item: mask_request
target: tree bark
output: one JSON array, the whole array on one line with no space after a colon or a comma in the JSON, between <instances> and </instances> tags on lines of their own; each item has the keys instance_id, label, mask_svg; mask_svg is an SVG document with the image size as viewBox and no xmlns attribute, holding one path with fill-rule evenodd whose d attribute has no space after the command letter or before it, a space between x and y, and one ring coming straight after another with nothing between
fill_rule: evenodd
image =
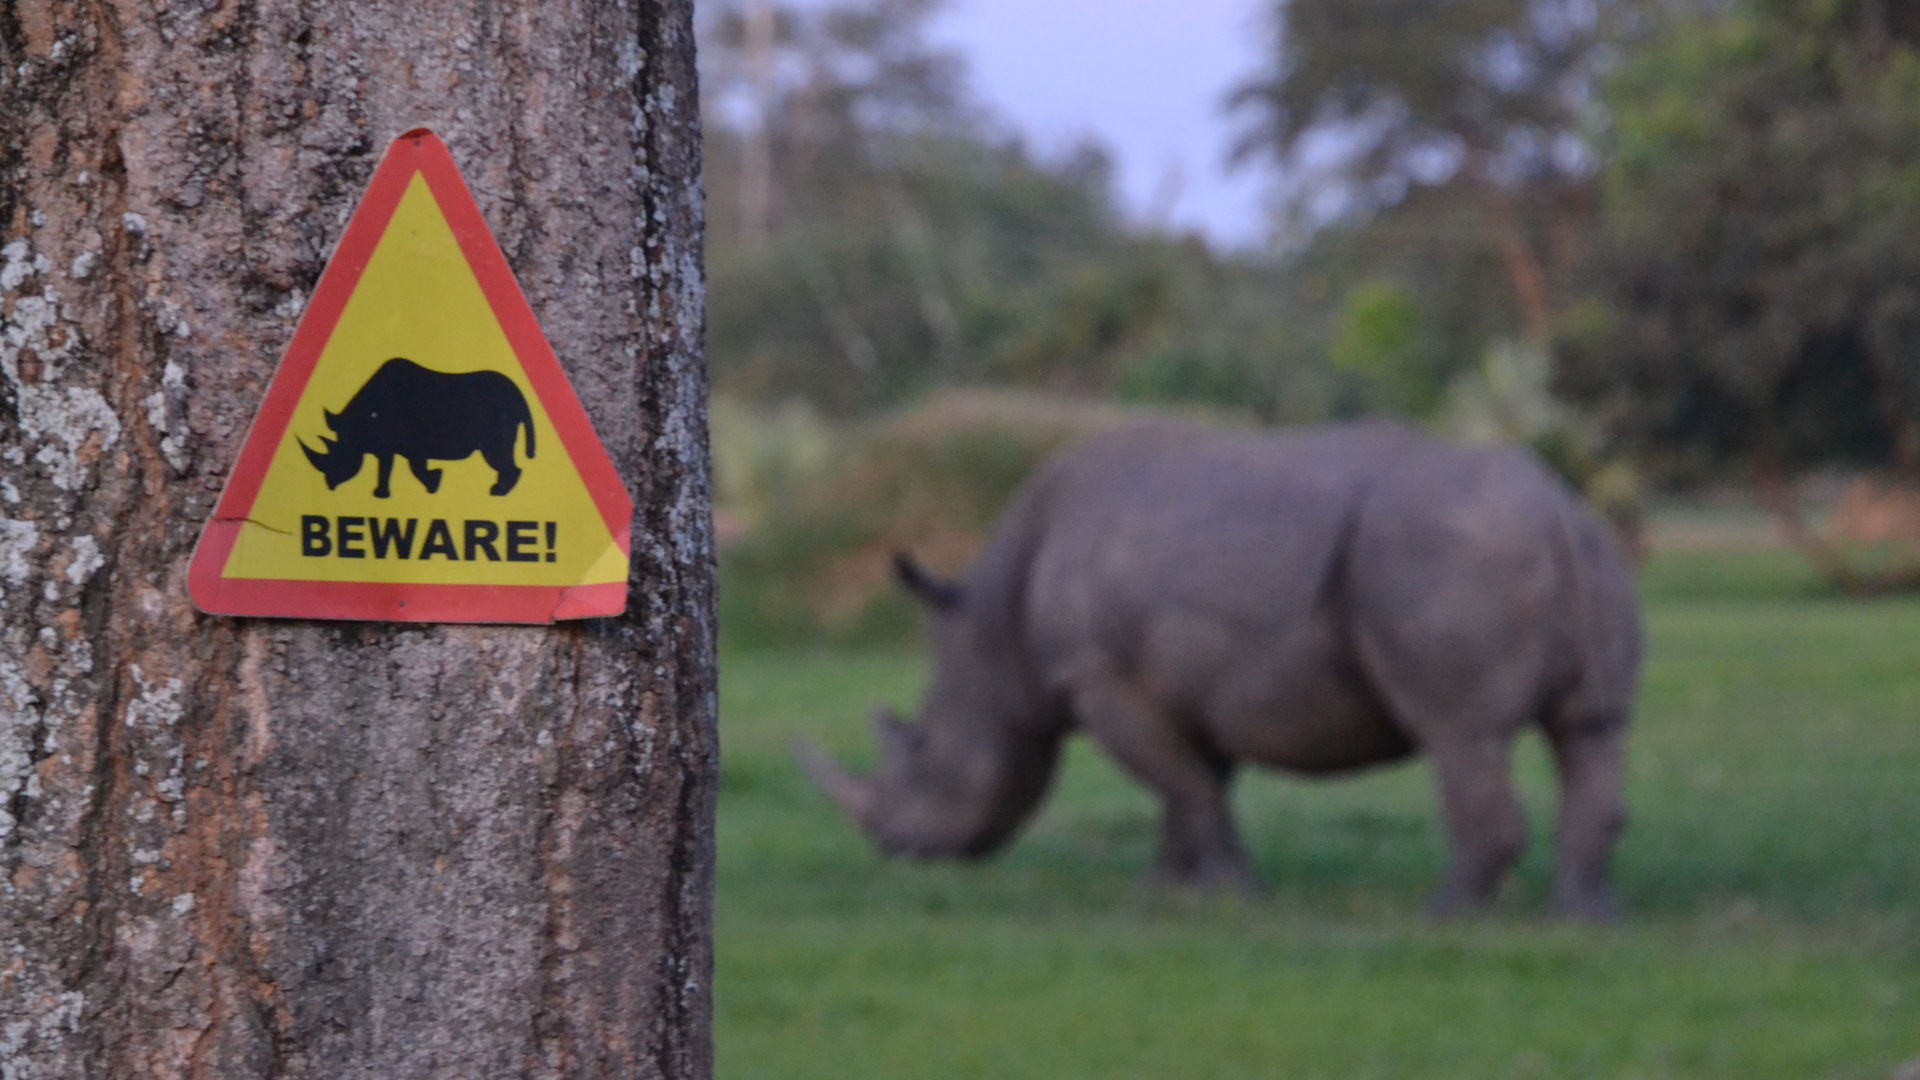
<instances>
[{"instance_id":1,"label":"tree bark","mask_svg":"<svg viewBox=\"0 0 1920 1080\"><path fill-rule=\"evenodd\" d=\"M300 0L21 0L0 4L0 1075L16 1078L694 1077L708 1075L712 809L716 757L696 106L689 0L487 0L321 5ZM305 299L386 142L418 124L433 127L451 147L637 505L628 615L552 628L316 623L202 617L188 603L187 561Z\"/></svg>"}]
</instances>

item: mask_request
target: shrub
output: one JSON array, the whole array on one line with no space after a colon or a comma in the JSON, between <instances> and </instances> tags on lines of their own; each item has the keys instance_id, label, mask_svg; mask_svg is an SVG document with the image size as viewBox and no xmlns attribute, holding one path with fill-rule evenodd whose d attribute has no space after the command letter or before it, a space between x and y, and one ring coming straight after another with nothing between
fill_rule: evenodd
<instances>
[{"instance_id":1,"label":"shrub","mask_svg":"<svg viewBox=\"0 0 1920 1080\"><path fill-rule=\"evenodd\" d=\"M790 438L817 453L818 432L804 424L776 425L741 407L715 411L716 458L720 465L721 517L742 525L721 547L720 619L729 648L914 640L920 625L917 611L889 582L892 553L908 549L934 568L955 573L970 561L1014 493L1043 458L1063 446L1137 416L1129 410L1062 398L1001 392L964 391L941 394L920 406L838 434L838 445L822 454L834 464L800 483L756 483L725 475L730 460L736 473L754 461L782 461L781 440ZM742 424L755 427L751 436L730 430ZM768 465L760 477L782 475ZM730 497L746 500L746 506L729 505Z\"/></svg>"}]
</instances>

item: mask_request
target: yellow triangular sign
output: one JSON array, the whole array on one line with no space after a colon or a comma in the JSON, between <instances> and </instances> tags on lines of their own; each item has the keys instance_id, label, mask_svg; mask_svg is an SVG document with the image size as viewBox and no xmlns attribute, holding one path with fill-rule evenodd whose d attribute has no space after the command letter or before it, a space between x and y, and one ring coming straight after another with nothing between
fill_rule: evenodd
<instances>
[{"instance_id":1,"label":"yellow triangular sign","mask_svg":"<svg viewBox=\"0 0 1920 1080\"><path fill-rule=\"evenodd\" d=\"M195 557L189 580L197 606L212 613L351 619L529 622L614 614L624 611L632 504L442 142L418 129L399 138L383 158L296 330Z\"/></svg>"}]
</instances>

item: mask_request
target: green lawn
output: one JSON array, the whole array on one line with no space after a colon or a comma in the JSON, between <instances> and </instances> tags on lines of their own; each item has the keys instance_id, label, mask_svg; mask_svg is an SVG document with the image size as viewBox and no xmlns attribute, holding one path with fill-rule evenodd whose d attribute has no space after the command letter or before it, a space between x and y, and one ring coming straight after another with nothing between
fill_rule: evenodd
<instances>
[{"instance_id":1,"label":"green lawn","mask_svg":"<svg viewBox=\"0 0 1920 1080\"><path fill-rule=\"evenodd\" d=\"M1431 926L1420 910L1440 865L1440 842L1424 765L1322 783L1251 772L1237 794L1247 838L1273 893L1260 902L1194 901L1141 886L1155 806L1086 745L1076 742L1059 786L1035 824L996 862L970 866L900 864L879 859L791 765L786 742L804 733L862 763L872 757L864 718L875 701L911 705L926 668L916 653L728 653L723 663L723 762L719 820L717 1034L720 1077L1341 1078L1884 1078L1920 1051L1920 601L1850 602L1823 597L1789 556L1759 552L1665 557L1645 572L1652 651L1631 755L1631 823L1615 875L1627 921L1599 931L1542 920L1552 788L1543 752L1529 741L1522 770L1537 841L1499 912L1464 924Z\"/></svg>"}]
</instances>

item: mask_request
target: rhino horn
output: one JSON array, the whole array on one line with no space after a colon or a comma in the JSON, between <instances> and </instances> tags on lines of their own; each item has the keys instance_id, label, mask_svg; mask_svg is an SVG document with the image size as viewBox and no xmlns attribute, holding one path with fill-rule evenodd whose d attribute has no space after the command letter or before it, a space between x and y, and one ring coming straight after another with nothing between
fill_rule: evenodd
<instances>
[{"instance_id":1,"label":"rhino horn","mask_svg":"<svg viewBox=\"0 0 1920 1080\"><path fill-rule=\"evenodd\" d=\"M874 805L874 793L871 783L852 774L811 741L796 740L792 747L794 755L809 778L838 805L843 812L864 828L870 820Z\"/></svg>"},{"instance_id":2,"label":"rhino horn","mask_svg":"<svg viewBox=\"0 0 1920 1080\"><path fill-rule=\"evenodd\" d=\"M323 409L323 417L327 426L331 430L337 431L340 418L340 414L332 411Z\"/></svg>"},{"instance_id":3,"label":"rhino horn","mask_svg":"<svg viewBox=\"0 0 1920 1080\"><path fill-rule=\"evenodd\" d=\"M324 471L334 448L328 440L323 438L321 441L327 452L317 451L310 447L302 440L297 438L296 440L302 450L315 468Z\"/></svg>"},{"instance_id":4,"label":"rhino horn","mask_svg":"<svg viewBox=\"0 0 1920 1080\"><path fill-rule=\"evenodd\" d=\"M963 591L957 584L939 578L927 570L908 553L896 552L893 559L896 578L907 591L921 599L936 610L945 611L957 607L963 599Z\"/></svg>"}]
</instances>

